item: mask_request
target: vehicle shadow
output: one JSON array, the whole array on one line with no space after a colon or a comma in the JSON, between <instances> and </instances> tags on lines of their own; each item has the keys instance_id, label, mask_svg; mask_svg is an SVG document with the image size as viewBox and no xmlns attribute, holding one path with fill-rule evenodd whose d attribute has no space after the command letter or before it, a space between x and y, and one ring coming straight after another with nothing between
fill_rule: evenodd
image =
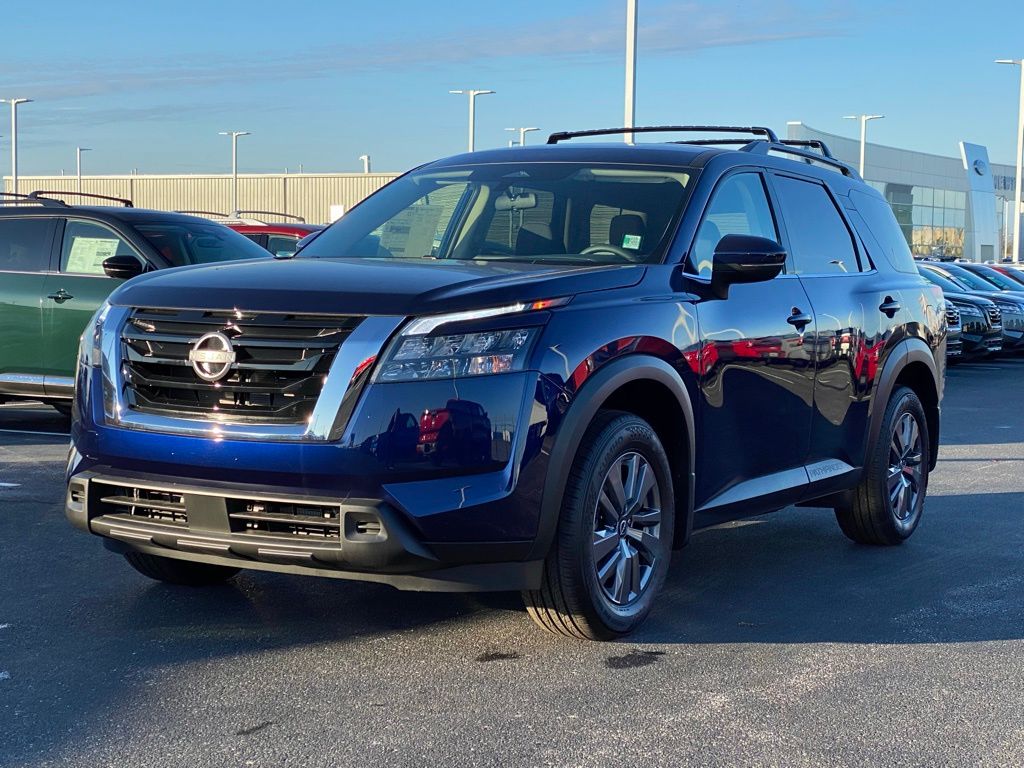
<instances>
[{"instance_id":1,"label":"vehicle shadow","mask_svg":"<svg viewBox=\"0 0 1024 768\"><path fill-rule=\"evenodd\" d=\"M1018 553L1024 540L1022 493L929 496L922 524L911 540L898 547L865 547L849 542L840 531L830 509L795 509L697 533L688 547L677 555L655 612L630 641L656 643L860 643L888 644L951 643L1024 638L1024 566Z\"/></svg>"}]
</instances>

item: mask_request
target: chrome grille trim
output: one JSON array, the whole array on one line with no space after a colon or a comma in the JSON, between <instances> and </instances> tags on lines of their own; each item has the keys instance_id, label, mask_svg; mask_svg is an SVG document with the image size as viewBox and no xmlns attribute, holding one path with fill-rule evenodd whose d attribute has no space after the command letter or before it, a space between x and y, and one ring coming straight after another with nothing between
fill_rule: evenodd
<instances>
[{"instance_id":1,"label":"chrome grille trim","mask_svg":"<svg viewBox=\"0 0 1024 768\"><path fill-rule=\"evenodd\" d=\"M325 441L336 439L344 430L365 378L360 372L367 370L366 361L379 355L387 342L405 318L400 316L369 316L356 326L339 347L327 373L318 399L308 420L300 423L246 422L217 419L213 414L198 414L194 416L168 415L137 410L132 407L122 367L122 333L132 311L131 307L113 306L107 316L101 341L104 413L107 425L136 430L221 440L298 441Z\"/></svg>"},{"instance_id":2,"label":"chrome grille trim","mask_svg":"<svg viewBox=\"0 0 1024 768\"><path fill-rule=\"evenodd\" d=\"M1002 315L1001 310L996 307L991 307L987 309L989 321L993 327L1001 327L1002 323Z\"/></svg>"}]
</instances>

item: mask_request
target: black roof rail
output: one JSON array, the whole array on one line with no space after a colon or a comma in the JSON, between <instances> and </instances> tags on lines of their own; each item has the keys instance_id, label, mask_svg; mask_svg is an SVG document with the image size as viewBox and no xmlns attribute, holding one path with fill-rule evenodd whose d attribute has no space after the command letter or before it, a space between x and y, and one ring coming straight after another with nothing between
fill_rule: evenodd
<instances>
[{"instance_id":1,"label":"black roof rail","mask_svg":"<svg viewBox=\"0 0 1024 768\"><path fill-rule=\"evenodd\" d=\"M236 210L232 215L237 218L242 218L244 214L253 214L275 216L294 220L299 223L306 223L306 220L300 216L279 212L255 210Z\"/></svg>"},{"instance_id":2,"label":"black roof rail","mask_svg":"<svg viewBox=\"0 0 1024 768\"><path fill-rule=\"evenodd\" d=\"M130 208L134 207L132 201L128 199L92 193L76 192L70 191L36 190L28 195L29 198L35 200L48 200L66 204L61 197L49 197L52 196L65 196L69 195L109 201L119 203L125 207Z\"/></svg>"},{"instance_id":3,"label":"black roof rail","mask_svg":"<svg viewBox=\"0 0 1024 768\"><path fill-rule=\"evenodd\" d=\"M175 212L180 214L212 217L225 218L231 218L229 215L222 212L218 212L202 210L176 210Z\"/></svg>"},{"instance_id":4,"label":"black roof rail","mask_svg":"<svg viewBox=\"0 0 1024 768\"><path fill-rule=\"evenodd\" d=\"M4 192L0 192L0 205L13 206L28 204L33 204L40 205L44 207L67 207L63 201L44 198L36 198L27 194Z\"/></svg>"},{"instance_id":5,"label":"black roof rail","mask_svg":"<svg viewBox=\"0 0 1024 768\"><path fill-rule=\"evenodd\" d=\"M773 143L764 141L755 141L742 148L741 151L767 155L771 152L783 153L802 159L808 163L826 165L838 170L842 174L851 178L860 179L859 173L850 166L843 162L830 156L809 151L799 146L794 146L784 142Z\"/></svg>"},{"instance_id":6,"label":"black roof rail","mask_svg":"<svg viewBox=\"0 0 1024 768\"><path fill-rule=\"evenodd\" d=\"M743 133L763 137L773 143L778 143L779 139L772 129L758 126L742 127L734 126L665 125L661 126L648 126L598 129L567 132L558 132L550 134L547 140L547 144L556 144L567 139L594 136L665 132L735 133Z\"/></svg>"},{"instance_id":7,"label":"black roof rail","mask_svg":"<svg viewBox=\"0 0 1024 768\"><path fill-rule=\"evenodd\" d=\"M782 144L795 147L807 147L819 150L824 157L832 159L834 157L826 144L821 140L817 139L795 140L781 140Z\"/></svg>"}]
</instances>

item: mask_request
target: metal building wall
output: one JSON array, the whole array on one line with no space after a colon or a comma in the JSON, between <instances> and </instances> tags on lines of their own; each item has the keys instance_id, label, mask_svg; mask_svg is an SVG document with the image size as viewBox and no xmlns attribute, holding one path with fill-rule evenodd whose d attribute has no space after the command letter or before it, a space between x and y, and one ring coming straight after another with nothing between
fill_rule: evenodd
<instances>
[{"instance_id":1,"label":"metal building wall","mask_svg":"<svg viewBox=\"0 0 1024 768\"><path fill-rule=\"evenodd\" d=\"M399 175L395 173L373 173L369 174L295 174L239 175L239 205L241 209L275 211L301 216L311 223L327 223L331 205L342 205L348 209ZM227 175L131 175L127 176L83 176L81 191L131 199L136 207L164 210L201 210L229 213L231 208L231 177ZM19 191L24 193L36 190L77 191L77 179L73 176L19 176ZM10 178L4 176L3 189L9 191L11 187Z\"/></svg>"}]
</instances>

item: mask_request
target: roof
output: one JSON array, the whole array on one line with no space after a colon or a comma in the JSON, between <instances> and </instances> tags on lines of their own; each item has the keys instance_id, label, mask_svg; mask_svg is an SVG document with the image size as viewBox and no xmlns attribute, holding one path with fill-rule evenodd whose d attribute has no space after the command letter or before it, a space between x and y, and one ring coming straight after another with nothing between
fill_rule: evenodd
<instances>
[{"instance_id":1,"label":"roof","mask_svg":"<svg viewBox=\"0 0 1024 768\"><path fill-rule=\"evenodd\" d=\"M573 162L598 162L632 164L641 163L690 166L701 165L710 157L728 151L716 147L687 144L647 142L630 145L620 142L589 142L584 142L492 149L460 154L436 161L427 165L433 167L440 167L473 164L568 161Z\"/></svg>"}]
</instances>

